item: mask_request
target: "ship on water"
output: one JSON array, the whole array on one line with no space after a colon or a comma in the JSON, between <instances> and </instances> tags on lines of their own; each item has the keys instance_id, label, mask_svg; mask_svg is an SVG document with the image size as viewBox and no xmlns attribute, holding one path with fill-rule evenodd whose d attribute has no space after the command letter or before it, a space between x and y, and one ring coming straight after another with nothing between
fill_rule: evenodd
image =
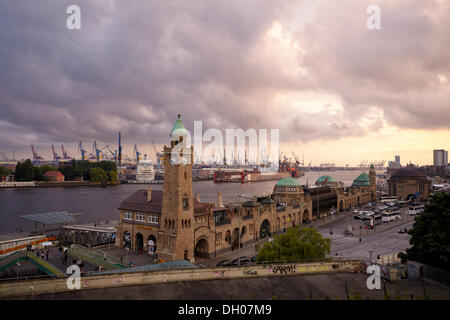
<instances>
[{"instance_id":1,"label":"ship on water","mask_svg":"<svg viewBox=\"0 0 450 320\"><path fill-rule=\"evenodd\" d=\"M155 172L152 161L150 160L140 160L137 166L136 171L136 183L148 183L152 182L155 178Z\"/></svg>"},{"instance_id":2,"label":"ship on water","mask_svg":"<svg viewBox=\"0 0 450 320\"><path fill-rule=\"evenodd\" d=\"M298 163L293 163L286 161L280 161L279 164L278 171L274 172L270 171L270 168L256 167L252 170L238 169L220 169L214 172L214 182L220 183L223 182L236 182L240 183L255 182L275 180L288 177L296 178L304 176L304 171L300 167Z\"/></svg>"}]
</instances>

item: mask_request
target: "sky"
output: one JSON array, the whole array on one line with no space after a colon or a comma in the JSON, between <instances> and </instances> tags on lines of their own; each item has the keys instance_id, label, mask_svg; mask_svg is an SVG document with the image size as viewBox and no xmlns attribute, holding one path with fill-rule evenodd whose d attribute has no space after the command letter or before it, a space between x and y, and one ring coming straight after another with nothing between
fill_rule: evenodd
<instances>
[{"instance_id":1,"label":"sky","mask_svg":"<svg viewBox=\"0 0 450 320\"><path fill-rule=\"evenodd\" d=\"M79 140L89 152L95 139L101 147L108 144L117 149L117 133L121 130L125 153L131 157L135 143L141 152L154 158L151 140L160 148L169 142L169 133L179 113L187 129L193 130L194 120L202 120L204 129L280 129L280 149L286 154L294 153L315 165L328 163L356 165L365 160L392 160L399 154L403 163L432 164L432 149L450 149L450 0L321 0L317 1L261 0L179 0L175 1L129 0L38 0L0 0L0 151L11 157L13 149L17 159L32 157L30 144L46 159L51 159L50 145L54 144L60 154L60 144L64 144L69 155L80 158L77 148ZM74 4L81 8L81 30L68 30L66 8ZM370 30L366 24L371 14L366 11L371 4L380 7L380 29Z\"/></svg>"}]
</instances>

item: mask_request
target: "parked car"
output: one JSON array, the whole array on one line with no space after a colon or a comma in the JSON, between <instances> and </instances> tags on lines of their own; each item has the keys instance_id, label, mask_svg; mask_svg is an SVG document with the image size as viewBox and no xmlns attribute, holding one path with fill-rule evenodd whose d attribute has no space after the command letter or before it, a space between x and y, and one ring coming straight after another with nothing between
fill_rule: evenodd
<instances>
[{"instance_id":1,"label":"parked car","mask_svg":"<svg viewBox=\"0 0 450 320\"><path fill-rule=\"evenodd\" d=\"M246 256L242 256L237 259L233 260L232 265L236 265L234 266L241 265L245 265L249 263L250 261Z\"/></svg>"},{"instance_id":2,"label":"parked car","mask_svg":"<svg viewBox=\"0 0 450 320\"><path fill-rule=\"evenodd\" d=\"M253 255L250 259L251 262L256 262L257 256L256 254L254 257Z\"/></svg>"},{"instance_id":3,"label":"parked car","mask_svg":"<svg viewBox=\"0 0 450 320\"><path fill-rule=\"evenodd\" d=\"M402 228L404 229L401 229L397 232L402 234L407 233L408 229L407 231L407 228Z\"/></svg>"}]
</instances>

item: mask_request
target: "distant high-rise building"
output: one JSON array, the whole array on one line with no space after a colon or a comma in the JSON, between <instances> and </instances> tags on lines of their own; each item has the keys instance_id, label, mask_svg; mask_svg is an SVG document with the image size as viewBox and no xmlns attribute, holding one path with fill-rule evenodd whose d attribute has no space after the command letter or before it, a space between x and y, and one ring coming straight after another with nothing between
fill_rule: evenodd
<instances>
[{"instance_id":1,"label":"distant high-rise building","mask_svg":"<svg viewBox=\"0 0 450 320\"><path fill-rule=\"evenodd\" d=\"M433 165L436 166L447 166L448 164L448 151L447 151L443 149L438 149L440 150L433 150Z\"/></svg>"},{"instance_id":2,"label":"distant high-rise building","mask_svg":"<svg viewBox=\"0 0 450 320\"><path fill-rule=\"evenodd\" d=\"M401 168L400 159L400 155L395 155L395 161L389 161L388 164L388 168L391 169L396 169Z\"/></svg>"}]
</instances>

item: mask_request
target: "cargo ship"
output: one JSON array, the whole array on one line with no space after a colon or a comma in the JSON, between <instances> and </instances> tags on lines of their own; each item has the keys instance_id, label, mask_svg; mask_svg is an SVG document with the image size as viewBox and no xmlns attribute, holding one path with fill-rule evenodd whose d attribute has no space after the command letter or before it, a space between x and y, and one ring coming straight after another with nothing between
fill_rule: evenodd
<instances>
[{"instance_id":1,"label":"cargo ship","mask_svg":"<svg viewBox=\"0 0 450 320\"><path fill-rule=\"evenodd\" d=\"M262 170L255 168L251 171L252 170L236 169L220 169L214 172L214 182L218 183L227 182L239 182L237 183L255 182L277 180L288 177L298 178L299 177L304 176L304 173L297 164L292 164L286 161L280 162L279 169L277 173L269 172L262 172Z\"/></svg>"}]
</instances>

